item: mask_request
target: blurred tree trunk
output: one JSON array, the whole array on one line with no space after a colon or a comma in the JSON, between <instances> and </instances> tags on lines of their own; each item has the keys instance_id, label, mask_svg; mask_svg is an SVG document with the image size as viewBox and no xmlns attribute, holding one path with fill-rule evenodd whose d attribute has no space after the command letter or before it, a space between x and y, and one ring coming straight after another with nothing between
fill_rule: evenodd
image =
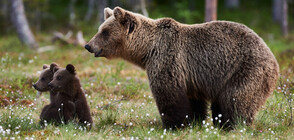
<instances>
[{"instance_id":1,"label":"blurred tree trunk","mask_svg":"<svg viewBox=\"0 0 294 140\"><path fill-rule=\"evenodd\" d=\"M140 0L141 9L144 16L149 17L146 7L146 3L145 0Z\"/></svg>"},{"instance_id":2,"label":"blurred tree trunk","mask_svg":"<svg viewBox=\"0 0 294 140\"><path fill-rule=\"evenodd\" d=\"M72 24L72 27L75 23L75 15L76 17L74 8L76 1L77 0L70 0L69 8L69 12L70 22L69 20L71 26Z\"/></svg>"},{"instance_id":3,"label":"blurred tree trunk","mask_svg":"<svg viewBox=\"0 0 294 140\"><path fill-rule=\"evenodd\" d=\"M22 0L9 0L10 2L10 14L12 22L16 28L18 35L19 38L21 42L33 49L38 47L38 45L31 31L28 23L26 18L24 9L23 2Z\"/></svg>"},{"instance_id":4,"label":"blurred tree trunk","mask_svg":"<svg viewBox=\"0 0 294 140\"><path fill-rule=\"evenodd\" d=\"M228 8L238 8L239 6L239 0L225 0L225 7Z\"/></svg>"},{"instance_id":5,"label":"blurred tree trunk","mask_svg":"<svg viewBox=\"0 0 294 140\"><path fill-rule=\"evenodd\" d=\"M138 13L142 13L144 16L149 17L149 15L147 9L148 6L147 6L150 1L146 0L148 1L144 0L126 0L125 2L126 7L130 7L132 11Z\"/></svg>"},{"instance_id":6,"label":"blurred tree trunk","mask_svg":"<svg viewBox=\"0 0 294 140\"><path fill-rule=\"evenodd\" d=\"M214 21L212 20L217 20L217 0L206 0L205 3L205 22Z\"/></svg>"},{"instance_id":7,"label":"blurred tree trunk","mask_svg":"<svg viewBox=\"0 0 294 140\"><path fill-rule=\"evenodd\" d=\"M107 6L107 0L97 0L96 2L98 9L98 15L99 25L103 23L104 21L104 8L108 7Z\"/></svg>"},{"instance_id":8,"label":"blurred tree trunk","mask_svg":"<svg viewBox=\"0 0 294 140\"><path fill-rule=\"evenodd\" d=\"M288 5L287 0L273 0L272 11L272 15L273 21L274 21L280 24L281 29L282 33L283 36L287 36L288 34Z\"/></svg>"},{"instance_id":9,"label":"blurred tree trunk","mask_svg":"<svg viewBox=\"0 0 294 140\"><path fill-rule=\"evenodd\" d=\"M1 14L4 16L8 15L7 14L8 8L8 4L7 0L1 0L0 3L1 7L0 8L1 10Z\"/></svg>"},{"instance_id":10,"label":"blurred tree trunk","mask_svg":"<svg viewBox=\"0 0 294 140\"><path fill-rule=\"evenodd\" d=\"M282 17L281 22L281 27L283 36L287 36L288 34L288 5L287 0L281 0L282 6L282 14L281 19Z\"/></svg>"},{"instance_id":11,"label":"blurred tree trunk","mask_svg":"<svg viewBox=\"0 0 294 140\"><path fill-rule=\"evenodd\" d=\"M94 6L94 0L88 0L88 7L86 15L84 20L87 21L89 21L91 18L93 14Z\"/></svg>"},{"instance_id":12,"label":"blurred tree trunk","mask_svg":"<svg viewBox=\"0 0 294 140\"><path fill-rule=\"evenodd\" d=\"M272 9L272 17L274 21L280 23L282 19L282 15L281 17L282 13L282 0L273 0Z\"/></svg>"}]
</instances>

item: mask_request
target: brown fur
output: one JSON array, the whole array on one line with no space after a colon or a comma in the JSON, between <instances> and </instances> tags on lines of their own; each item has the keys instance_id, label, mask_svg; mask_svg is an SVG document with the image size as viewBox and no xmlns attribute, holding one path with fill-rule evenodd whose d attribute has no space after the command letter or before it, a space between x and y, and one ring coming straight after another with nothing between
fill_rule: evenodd
<instances>
[{"instance_id":1,"label":"brown fur","mask_svg":"<svg viewBox=\"0 0 294 140\"><path fill-rule=\"evenodd\" d=\"M93 122L92 119L89 106L88 106L86 98L81 86L79 79L76 75L75 69L73 65L69 64L68 64L65 69L57 67L53 67L55 68L53 70L54 74L53 80L48 84L53 92L57 92L61 95L63 95L69 98L74 102L75 106L76 114L81 124L89 125L91 126Z\"/></svg>"},{"instance_id":2,"label":"brown fur","mask_svg":"<svg viewBox=\"0 0 294 140\"><path fill-rule=\"evenodd\" d=\"M44 122L58 124L62 123L62 122L66 123L70 120L72 120L75 112L75 107L74 103L70 99L65 96L62 95L57 92L50 91L50 104L45 106L42 110L40 117L41 121L40 122L41 125L44 125ZM53 69L54 67L58 67L58 65L54 63L52 63L49 69L49 65L43 65L43 70L41 73L39 80L33 85L35 89L39 91L44 92L49 90L49 88L48 84L52 81L54 73L53 74Z\"/></svg>"},{"instance_id":3,"label":"brown fur","mask_svg":"<svg viewBox=\"0 0 294 140\"><path fill-rule=\"evenodd\" d=\"M38 91L41 92L45 92L49 91L49 85L48 87L49 82L51 82L53 78L53 74L54 74L50 67L53 67L58 66L57 64L53 63L49 66L45 64L43 65L43 69L41 73L38 81L34 84L33 83L33 87ZM52 102L53 101L56 94L51 91L50 92L50 102Z\"/></svg>"},{"instance_id":4,"label":"brown fur","mask_svg":"<svg viewBox=\"0 0 294 140\"><path fill-rule=\"evenodd\" d=\"M57 93L57 96L54 101L44 107L41 113L40 118L41 119L40 124L43 125L44 125L45 121L48 123L58 124L65 123L65 124L69 121L74 119L74 116L76 111L76 107L73 101L72 101L73 99L67 96L65 96L59 93Z\"/></svg>"},{"instance_id":5,"label":"brown fur","mask_svg":"<svg viewBox=\"0 0 294 140\"><path fill-rule=\"evenodd\" d=\"M85 47L88 51L94 53L96 57L117 58L122 58L141 67L147 71L150 87L154 97L162 119L163 125L167 128L179 127L183 123L188 123L193 120L202 120L206 118L208 108L207 103L211 102L212 118L222 114L220 126L229 127L235 125L238 118L245 120L247 125L251 125L257 112L274 90L279 73L279 66L274 56L263 40L253 31L244 25L237 23L225 21L216 21L200 24L188 25L177 22L170 18L163 18L154 20L132 12L116 7L113 11L107 7L105 10L106 20L99 28L98 32L88 43ZM217 125L216 120L213 124Z\"/></svg>"}]
</instances>

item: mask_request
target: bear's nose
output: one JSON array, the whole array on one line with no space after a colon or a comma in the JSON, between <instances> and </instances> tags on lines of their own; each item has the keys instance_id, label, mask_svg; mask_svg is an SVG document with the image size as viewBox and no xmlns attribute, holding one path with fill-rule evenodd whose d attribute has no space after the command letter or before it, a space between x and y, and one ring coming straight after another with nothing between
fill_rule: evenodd
<instances>
[{"instance_id":1,"label":"bear's nose","mask_svg":"<svg viewBox=\"0 0 294 140\"><path fill-rule=\"evenodd\" d=\"M53 87L54 86L50 83L49 82L48 86L51 90Z\"/></svg>"},{"instance_id":2,"label":"bear's nose","mask_svg":"<svg viewBox=\"0 0 294 140\"><path fill-rule=\"evenodd\" d=\"M36 84L33 84L33 87L36 88Z\"/></svg>"},{"instance_id":3,"label":"bear's nose","mask_svg":"<svg viewBox=\"0 0 294 140\"><path fill-rule=\"evenodd\" d=\"M92 53L91 48L91 46L87 44L85 45L85 49Z\"/></svg>"}]
</instances>

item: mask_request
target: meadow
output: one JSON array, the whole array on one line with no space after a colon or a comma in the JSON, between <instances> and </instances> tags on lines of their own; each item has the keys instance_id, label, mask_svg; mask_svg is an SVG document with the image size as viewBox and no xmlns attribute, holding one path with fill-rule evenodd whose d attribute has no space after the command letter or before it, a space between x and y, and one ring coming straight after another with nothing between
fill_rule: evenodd
<instances>
[{"instance_id":1,"label":"meadow","mask_svg":"<svg viewBox=\"0 0 294 140\"><path fill-rule=\"evenodd\" d=\"M286 40L268 41L269 46L271 47L279 62L281 70L281 76L276 89L273 94L267 101L265 105L260 109L253 126L249 127L245 126L242 122L236 126L234 130L227 132L213 126L211 120L216 118L208 117L205 121L191 125L179 130L173 131L162 129L160 117L150 90L146 73L138 67L120 59L116 60L109 60L102 58L96 58L80 46L66 45L59 43L55 43L55 47L50 51L40 52L28 49L21 45L15 36L7 36L0 39L0 103L0 138L3 139L110 139L292 139L294 136L293 117L294 69L293 44L293 43ZM88 131L72 122L66 125L57 126L49 125L42 129L39 124L39 117L42 107L49 103L49 94L44 92L40 98L36 99L36 90L32 89L32 84L37 81L39 75L43 64L49 64L55 62L63 66L69 63L75 65L83 87L84 88L94 121L94 125L92 129ZM42 36L42 40L49 42L50 38L47 36Z\"/></svg>"},{"instance_id":2,"label":"meadow","mask_svg":"<svg viewBox=\"0 0 294 140\"><path fill-rule=\"evenodd\" d=\"M42 49L46 45L49 49L31 50L21 44L17 37L16 33L5 33L5 36L0 36L0 139L174 139L178 140L185 139L294 139L294 105L293 101L294 89L294 35L293 28L288 37L281 37L278 25L272 22L268 11L270 6L265 2L258 5L249 3L238 10L228 10L220 8L219 19L236 21L244 24L248 26L258 33L265 41L276 57L280 66L280 77L275 90L256 116L253 126L249 127L240 122L233 131L226 131L213 127L212 122L211 112L206 120L202 122L192 124L184 128L172 131L163 129L157 108L148 84L148 79L145 71L134 65L120 59L112 60L108 60L104 58L96 58L82 47L78 46L70 45L59 42L52 43L51 40L52 35L49 31L61 29L59 31L66 33L68 29L64 27L60 20L58 25L51 27L52 22L45 22L46 28L40 32L37 33L36 37ZM59 126L48 125L43 129L39 124L39 116L43 107L49 103L49 93L43 93L41 97L37 99L36 96L37 91L31 85L38 80L43 64L50 64L54 61L64 67L70 63L75 66L89 104L94 122L93 128L89 131L73 122ZM198 23L203 20L202 13L193 12L192 14L179 4L175 4L177 12L170 12L170 7L164 5L159 8L151 10L150 15L153 18L168 16L185 23ZM82 30L85 35L85 39L88 40L94 35L97 30L97 23L76 22L74 30ZM293 18L289 18L291 24L293 24ZM199 7L204 7L201 5L197 5L196 9ZM58 4L52 5L58 7ZM63 8L55 8L59 10Z\"/></svg>"}]
</instances>

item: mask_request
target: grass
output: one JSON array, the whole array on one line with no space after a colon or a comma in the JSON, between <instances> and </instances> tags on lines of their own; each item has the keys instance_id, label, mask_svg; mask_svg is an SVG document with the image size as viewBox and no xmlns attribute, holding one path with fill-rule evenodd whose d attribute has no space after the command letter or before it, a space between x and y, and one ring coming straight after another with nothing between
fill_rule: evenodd
<instances>
[{"instance_id":1,"label":"grass","mask_svg":"<svg viewBox=\"0 0 294 140\"><path fill-rule=\"evenodd\" d=\"M256 31L265 41L271 49L279 62L281 77L278 83L275 91L258 113L252 127L244 126L241 121L235 129L229 132L223 131L218 128L213 127L211 115L203 122L175 131L166 130L162 129L161 120L149 87L147 77L145 72L139 68L122 60L107 60L103 58L96 58L81 47L54 43L54 50L40 53L28 49L20 43L15 35L4 36L0 38L0 139L95 139L293 139L294 135L293 105L294 83L294 35L292 31L287 38L280 37L279 25L270 22L269 8L261 12L258 6L250 9L248 5L239 11L220 9L219 19L231 20L243 23ZM49 125L44 128L39 127L39 116L44 105L49 104L49 94L45 93L38 99L36 99L36 91L32 87L32 83L36 82L43 64L49 64L55 62L63 66L71 62L76 68L87 97L94 123L93 128L89 131L73 123L70 123L66 125L56 126ZM182 20L186 23L197 23L201 22L203 13L200 12L192 14L184 10L178 13L177 20ZM90 39L96 31L97 28L81 22L78 26L84 31L86 40ZM41 46L52 45L47 34L40 33L36 37L39 41ZM170 11L170 7L167 7L150 13L150 17L155 17L170 16L164 11ZM183 9L182 5L176 3L176 8Z\"/></svg>"}]
</instances>

